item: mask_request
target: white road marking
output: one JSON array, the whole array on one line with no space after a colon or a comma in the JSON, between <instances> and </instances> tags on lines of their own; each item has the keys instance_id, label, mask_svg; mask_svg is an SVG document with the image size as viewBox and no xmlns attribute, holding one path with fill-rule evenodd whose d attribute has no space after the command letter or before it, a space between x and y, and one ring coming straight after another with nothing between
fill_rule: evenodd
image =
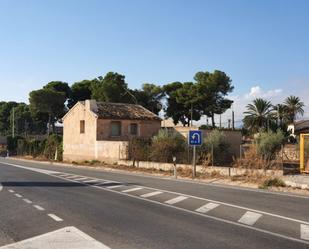
<instances>
[{"instance_id":1,"label":"white road marking","mask_svg":"<svg viewBox=\"0 0 309 249\"><path fill-rule=\"evenodd\" d=\"M3 187L1 183L0 184L0 191L2 191Z\"/></svg>"},{"instance_id":2,"label":"white road marking","mask_svg":"<svg viewBox=\"0 0 309 249\"><path fill-rule=\"evenodd\" d=\"M62 221L64 220L54 214L49 214L47 215L53 219L58 222Z\"/></svg>"},{"instance_id":3,"label":"white road marking","mask_svg":"<svg viewBox=\"0 0 309 249\"><path fill-rule=\"evenodd\" d=\"M94 180L90 180L82 181L85 183L89 183L101 181L98 179L92 179Z\"/></svg>"},{"instance_id":4,"label":"white road marking","mask_svg":"<svg viewBox=\"0 0 309 249\"><path fill-rule=\"evenodd\" d=\"M301 235L301 239L305 240L309 240L309 226L307 225L302 224L300 225Z\"/></svg>"},{"instance_id":5,"label":"white road marking","mask_svg":"<svg viewBox=\"0 0 309 249\"><path fill-rule=\"evenodd\" d=\"M14 193L15 191L11 189L7 190L11 193Z\"/></svg>"},{"instance_id":6,"label":"white road marking","mask_svg":"<svg viewBox=\"0 0 309 249\"><path fill-rule=\"evenodd\" d=\"M83 177L79 178L73 179L77 181L85 180L89 179L88 180L90 179L87 177Z\"/></svg>"},{"instance_id":7,"label":"white road marking","mask_svg":"<svg viewBox=\"0 0 309 249\"><path fill-rule=\"evenodd\" d=\"M72 176L66 177L66 179L71 179L75 180L76 178L80 178L82 177L78 175L74 175Z\"/></svg>"},{"instance_id":8,"label":"white road marking","mask_svg":"<svg viewBox=\"0 0 309 249\"><path fill-rule=\"evenodd\" d=\"M81 231L74 227L64 227L64 228L44 234L18 242L1 247L1 249L27 249L31 248L36 249L40 248L49 249L66 249L70 248L79 249L110 249L110 248Z\"/></svg>"},{"instance_id":9,"label":"white road marking","mask_svg":"<svg viewBox=\"0 0 309 249\"><path fill-rule=\"evenodd\" d=\"M164 192L156 191L154 192L152 192L145 194L142 195L139 197L146 198L158 195L163 193Z\"/></svg>"},{"instance_id":10,"label":"white road marking","mask_svg":"<svg viewBox=\"0 0 309 249\"><path fill-rule=\"evenodd\" d=\"M261 214L248 211L237 221L239 222L243 224L244 224L248 225L253 226L262 215Z\"/></svg>"},{"instance_id":11,"label":"white road marking","mask_svg":"<svg viewBox=\"0 0 309 249\"><path fill-rule=\"evenodd\" d=\"M29 204L31 204L33 202L28 199L24 199L22 200Z\"/></svg>"},{"instance_id":12,"label":"white road marking","mask_svg":"<svg viewBox=\"0 0 309 249\"><path fill-rule=\"evenodd\" d=\"M36 209L40 211L44 211L45 209L42 207L38 205L33 205Z\"/></svg>"},{"instance_id":13,"label":"white road marking","mask_svg":"<svg viewBox=\"0 0 309 249\"><path fill-rule=\"evenodd\" d=\"M105 187L108 189L112 189L117 188L125 186L121 184L122 185L117 185Z\"/></svg>"},{"instance_id":14,"label":"white road marking","mask_svg":"<svg viewBox=\"0 0 309 249\"><path fill-rule=\"evenodd\" d=\"M17 194L15 194L16 197L21 198L22 196L23 195Z\"/></svg>"},{"instance_id":15,"label":"white road marking","mask_svg":"<svg viewBox=\"0 0 309 249\"><path fill-rule=\"evenodd\" d=\"M207 203L207 204L195 210L197 212L202 213L206 213L215 208L219 206L219 204L215 203Z\"/></svg>"},{"instance_id":16,"label":"white road marking","mask_svg":"<svg viewBox=\"0 0 309 249\"><path fill-rule=\"evenodd\" d=\"M135 188L128 189L126 190L121 191L125 193L137 191L142 189L142 187L137 187Z\"/></svg>"},{"instance_id":17,"label":"white road marking","mask_svg":"<svg viewBox=\"0 0 309 249\"><path fill-rule=\"evenodd\" d=\"M182 201L188 198L189 197L183 196L178 196L178 197L171 199L167 201L164 202L167 204L168 204L172 205Z\"/></svg>"},{"instance_id":18,"label":"white road marking","mask_svg":"<svg viewBox=\"0 0 309 249\"><path fill-rule=\"evenodd\" d=\"M293 237L284 235L255 227L254 226L250 226L232 221L227 220L223 218L216 217L209 215L193 211L183 208L166 204L155 200L146 199L148 202L163 206L172 208L181 211L192 214L199 215L199 216L225 223L252 230L266 234L293 241L300 243L309 245L309 241L307 241ZM233 207L245 210L249 210L255 212L257 212L286 220L292 221L309 225L309 222L280 215L259 210L252 209L247 207L241 206L236 205L218 201L204 198L185 194L184 196L195 198L195 199L218 203L226 206ZM146 200L140 196L131 195L110 189L100 187L96 184L90 186L92 187L104 190L141 200ZM36 171L31 168L18 165L9 163L0 162L4 164L17 167L26 169L32 171ZM160 190L166 192L164 193L181 194L176 192L165 190ZM46 172L38 172L52 176L57 177L56 175L52 175ZM146 189L159 190L159 189L149 187ZM69 181L73 182L75 181L67 178L65 179ZM302 196L291 196L294 197L298 197L302 198ZM276 194L270 192L268 194ZM260 192L259 190L255 192ZM104 181L104 179L101 180ZM207 185L209 184L204 184ZM247 189L242 189L245 190ZM155 191L158 192L160 191ZM284 194L279 194L282 195Z\"/></svg>"}]
</instances>

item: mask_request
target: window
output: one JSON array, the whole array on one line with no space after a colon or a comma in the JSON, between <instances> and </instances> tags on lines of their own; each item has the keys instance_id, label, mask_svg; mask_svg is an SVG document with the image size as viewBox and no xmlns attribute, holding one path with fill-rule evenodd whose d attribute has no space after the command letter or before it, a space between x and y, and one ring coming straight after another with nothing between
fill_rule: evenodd
<instances>
[{"instance_id":1,"label":"window","mask_svg":"<svg viewBox=\"0 0 309 249\"><path fill-rule=\"evenodd\" d=\"M120 136L121 134L121 122L117 121L113 121L112 123L111 121L111 136Z\"/></svg>"},{"instance_id":2,"label":"window","mask_svg":"<svg viewBox=\"0 0 309 249\"><path fill-rule=\"evenodd\" d=\"M133 135L138 135L138 124L134 123L133 123L131 124L130 125L130 134Z\"/></svg>"},{"instance_id":3,"label":"window","mask_svg":"<svg viewBox=\"0 0 309 249\"><path fill-rule=\"evenodd\" d=\"M84 134L85 132L85 120L81 120L80 123L80 134Z\"/></svg>"}]
</instances>

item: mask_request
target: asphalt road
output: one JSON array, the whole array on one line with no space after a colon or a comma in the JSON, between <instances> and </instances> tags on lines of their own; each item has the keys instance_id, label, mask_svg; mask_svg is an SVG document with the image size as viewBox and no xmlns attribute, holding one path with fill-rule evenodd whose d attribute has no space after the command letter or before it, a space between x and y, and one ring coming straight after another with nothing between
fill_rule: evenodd
<instances>
[{"instance_id":1,"label":"asphalt road","mask_svg":"<svg viewBox=\"0 0 309 249\"><path fill-rule=\"evenodd\" d=\"M61 166L49 165L5 159L0 159L0 191L0 246L29 238L69 226L73 226L113 249L132 248L184 248L188 249L199 248L244 248L248 249L259 248L309 248L309 217L308 213L309 201L307 197L273 193L267 191L263 191L209 184L200 184L163 178L145 176L100 170Z\"/></svg>"}]
</instances>

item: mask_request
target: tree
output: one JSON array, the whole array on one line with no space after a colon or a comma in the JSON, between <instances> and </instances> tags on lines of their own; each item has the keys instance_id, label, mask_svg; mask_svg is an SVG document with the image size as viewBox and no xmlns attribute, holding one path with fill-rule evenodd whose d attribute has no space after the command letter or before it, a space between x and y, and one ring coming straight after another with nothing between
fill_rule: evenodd
<instances>
[{"instance_id":1,"label":"tree","mask_svg":"<svg viewBox=\"0 0 309 249\"><path fill-rule=\"evenodd\" d=\"M196 81L198 97L200 105L204 115L211 117L213 129L215 126L215 122L214 118L215 114L221 114L231 107L233 101L226 98L228 93L232 92L234 88L231 84L232 80L223 72L216 69L213 73L207 72L199 72L195 74L194 80Z\"/></svg>"},{"instance_id":2,"label":"tree","mask_svg":"<svg viewBox=\"0 0 309 249\"><path fill-rule=\"evenodd\" d=\"M101 76L94 80L92 86L92 97L98 101L112 102L121 103L134 103L134 97L128 88L127 84L125 81L125 76L117 73L112 72L108 72L104 77Z\"/></svg>"},{"instance_id":3,"label":"tree","mask_svg":"<svg viewBox=\"0 0 309 249\"><path fill-rule=\"evenodd\" d=\"M71 98L68 103L68 107L70 108L74 106L78 101L83 101L89 99L91 99L92 93L92 87L93 81L91 80L85 80L78 82L74 83L71 87Z\"/></svg>"},{"instance_id":4,"label":"tree","mask_svg":"<svg viewBox=\"0 0 309 249\"><path fill-rule=\"evenodd\" d=\"M167 103L167 107L165 108L166 116L173 119L175 126L179 121L185 126L190 124L191 119L195 120L199 120L201 116L199 107L201 107L197 104L196 93L197 90L192 82L180 83L182 82L174 82L163 86L163 89L166 96Z\"/></svg>"},{"instance_id":5,"label":"tree","mask_svg":"<svg viewBox=\"0 0 309 249\"><path fill-rule=\"evenodd\" d=\"M303 102L301 102L300 98L295 96L293 96L291 95L285 99L284 104L286 105L288 116L288 121L292 123L294 123L294 122L297 117L297 115L299 115L303 116L304 112L304 106L305 106Z\"/></svg>"},{"instance_id":6,"label":"tree","mask_svg":"<svg viewBox=\"0 0 309 249\"><path fill-rule=\"evenodd\" d=\"M273 105L274 115L277 120L277 126L282 128L282 127L286 125L286 123L288 120L288 109L286 105L282 104L278 104L274 106Z\"/></svg>"},{"instance_id":7,"label":"tree","mask_svg":"<svg viewBox=\"0 0 309 249\"><path fill-rule=\"evenodd\" d=\"M24 103L19 103L14 109L14 119L13 116L13 111L11 111L10 116L10 130L14 129L13 128L13 123L14 121L15 133L18 135L26 134L31 132L31 128L33 124L33 122L29 106Z\"/></svg>"},{"instance_id":8,"label":"tree","mask_svg":"<svg viewBox=\"0 0 309 249\"><path fill-rule=\"evenodd\" d=\"M13 108L17 106L19 104L15 102L0 102L0 132L2 135L6 135L11 134L10 123L11 123L10 118L11 113Z\"/></svg>"},{"instance_id":9,"label":"tree","mask_svg":"<svg viewBox=\"0 0 309 249\"><path fill-rule=\"evenodd\" d=\"M69 99L71 96L71 89L68 83L60 81L51 81L42 88L45 89L49 89L58 92L64 93L67 99Z\"/></svg>"},{"instance_id":10,"label":"tree","mask_svg":"<svg viewBox=\"0 0 309 249\"><path fill-rule=\"evenodd\" d=\"M64 92L59 92L52 90L48 88L43 88L45 89L42 89L30 92L30 96L29 100L30 104L30 108L31 112L35 114L39 112L48 114L48 133L50 133L50 125L52 125L54 132L54 123L62 117L65 111L65 107L64 104L66 100L66 96Z\"/></svg>"},{"instance_id":11,"label":"tree","mask_svg":"<svg viewBox=\"0 0 309 249\"><path fill-rule=\"evenodd\" d=\"M248 104L246 107L248 111L244 112L245 116L243 120L244 124L244 126L254 132L258 131L258 130L263 128L267 128L269 125L270 120L273 118L272 113L272 105L270 101L265 100L261 98L258 98L254 100L252 104Z\"/></svg>"},{"instance_id":12,"label":"tree","mask_svg":"<svg viewBox=\"0 0 309 249\"><path fill-rule=\"evenodd\" d=\"M132 94L136 97L132 99L134 99L136 104L140 104L141 105L152 112L156 114L158 114L162 108L162 106L161 101L164 95L163 92L162 88L153 84L146 83L142 85L142 89L141 90L135 89L136 90L131 90Z\"/></svg>"}]
</instances>

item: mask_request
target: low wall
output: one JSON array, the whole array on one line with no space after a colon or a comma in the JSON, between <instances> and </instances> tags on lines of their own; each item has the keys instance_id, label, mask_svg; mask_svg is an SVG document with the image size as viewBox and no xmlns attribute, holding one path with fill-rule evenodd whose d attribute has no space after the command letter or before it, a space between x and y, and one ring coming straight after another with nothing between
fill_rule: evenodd
<instances>
[{"instance_id":1,"label":"low wall","mask_svg":"<svg viewBox=\"0 0 309 249\"><path fill-rule=\"evenodd\" d=\"M95 146L95 159L100 160L105 160L109 161L118 160L123 160L128 159L128 142L126 141L96 141Z\"/></svg>"},{"instance_id":2,"label":"low wall","mask_svg":"<svg viewBox=\"0 0 309 249\"><path fill-rule=\"evenodd\" d=\"M210 174L215 172L220 174L223 176L231 176L242 175L249 171L246 169L237 168L225 167L216 167L218 166L211 167L207 167L199 165L196 166L196 171L202 173L210 173ZM171 163L164 163L145 161L139 161L138 163L137 161L135 166L142 168L150 169L154 169L166 171L172 171L173 169L173 164ZM269 176L275 176L279 177L283 176L283 171L281 170L266 170L266 173L263 169L259 169L257 170L250 170L250 172L258 173L261 174L265 174ZM127 160L119 160L118 163L119 165L132 166L133 166L133 161ZM192 169L192 165L184 164L178 164L177 167Z\"/></svg>"}]
</instances>

